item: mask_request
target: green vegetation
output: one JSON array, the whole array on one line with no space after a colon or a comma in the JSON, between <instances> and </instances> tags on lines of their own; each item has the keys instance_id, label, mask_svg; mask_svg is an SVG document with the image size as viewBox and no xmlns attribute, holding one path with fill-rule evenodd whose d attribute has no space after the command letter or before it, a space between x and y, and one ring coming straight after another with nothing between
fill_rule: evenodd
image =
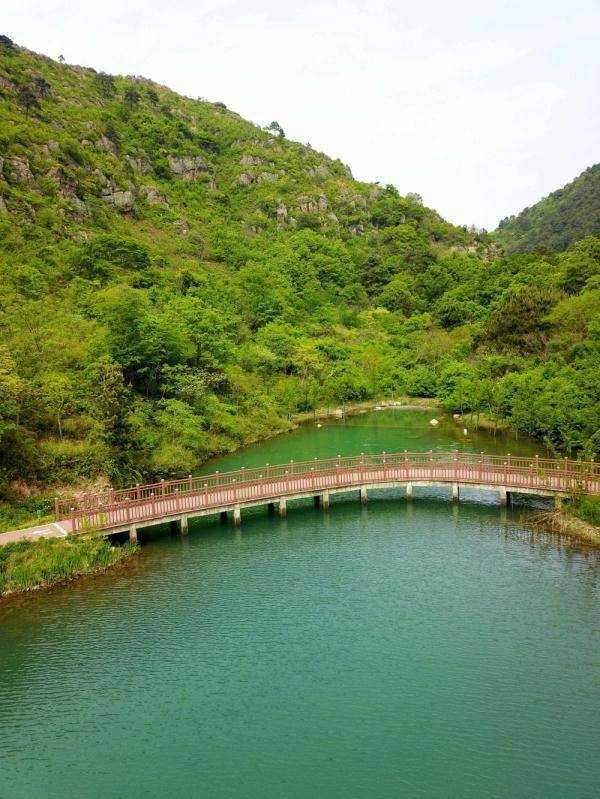
<instances>
[{"instance_id":1,"label":"green vegetation","mask_svg":"<svg viewBox=\"0 0 600 799\"><path fill-rule=\"evenodd\" d=\"M600 528L600 497L596 496L583 496L577 500L577 501L573 507L574 513L581 519L596 527Z\"/></svg>"},{"instance_id":2,"label":"green vegetation","mask_svg":"<svg viewBox=\"0 0 600 799\"><path fill-rule=\"evenodd\" d=\"M531 251L540 248L562 251L567 249L575 242L589 235L600 236L600 164L596 164L586 170L573 181L532 206L521 211L518 215L503 219L500 223L495 235L508 253Z\"/></svg>"},{"instance_id":3,"label":"green vegetation","mask_svg":"<svg viewBox=\"0 0 600 799\"><path fill-rule=\"evenodd\" d=\"M588 236L560 255L548 251L502 257L491 238L449 225L415 195L400 196L396 188L356 182L342 163L288 139L277 122L262 130L220 104L185 98L147 80L116 77L58 63L0 40L0 494L14 502L24 481L47 493L63 485L104 477L116 484L195 471L208 456L290 427L290 414L330 405L403 395L437 397L448 409L502 419L570 453L595 454L600 437L600 240Z\"/></svg>"},{"instance_id":4,"label":"green vegetation","mask_svg":"<svg viewBox=\"0 0 600 799\"><path fill-rule=\"evenodd\" d=\"M137 550L133 544L127 544L121 547L114 547L105 539L99 536L86 535L75 538L45 538L35 542L23 540L0 547L0 595L8 593L25 591L41 587L47 587L80 575L93 573L114 565Z\"/></svg>"}]
</instances>

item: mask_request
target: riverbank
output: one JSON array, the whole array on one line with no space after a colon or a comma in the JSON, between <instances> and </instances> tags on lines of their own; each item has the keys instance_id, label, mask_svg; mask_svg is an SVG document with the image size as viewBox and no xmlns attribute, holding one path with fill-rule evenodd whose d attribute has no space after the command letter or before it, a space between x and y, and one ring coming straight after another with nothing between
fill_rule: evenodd
<instances>
[{"instance_id":1,"label":"riverbank","mask_svg":"<svg viewBox=\"0 0 600 799\"><path fill-rule=\"evenodd\" d=\"M43 538L38 541L23 540L0 546L0 597L50 587L73 579L80 576L98 573L113 567L135 554L138 547L129 543L119 546L112 546L108 540L101 536L85 535L77 537L57 538Z\"/></svg>"},{"instance_id":2,"label":"riverbank","mask_svg":"<svg viewBox=\"0 0 600 799\"><path fill-rule=\"evenodd\" d=\"M548 511L542 511L531 518L530 523L536 530L558 534L579 543L596 548L600 548L600 527L577 516L572 508L563 507Z\"/></svg>"}]
</instances>

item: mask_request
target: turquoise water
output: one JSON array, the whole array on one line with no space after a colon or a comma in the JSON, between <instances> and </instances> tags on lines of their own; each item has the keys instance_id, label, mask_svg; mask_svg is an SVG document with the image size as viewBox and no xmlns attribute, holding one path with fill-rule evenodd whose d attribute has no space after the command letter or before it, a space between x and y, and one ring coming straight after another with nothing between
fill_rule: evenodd
<instances>
[{"instance_id":1,"label":"turquoise water","mask_svg":"<svg viewBox=\"0 0 600 799\"><path fill-rule=\"evenodd\" d=\"M501 511L493 494L469 494L474 501L453 505L442 490L417 495L411 507L398 494L372 495L363 509L354 496L334 497L328 514L305 502L282 520L259 509L245 513L241 529L204 520L191 525L189 537L146 536L141 555L127 567L37 595L0 603L0 795L3 799L208 797L212 799L393 798L397 797L586 799L598 796L600 727L600 598L597 554L528 532L521 521L524 507ZM236 455L244 464L306 457L318 440L320 456L346 444L341 454L414 435L383 424L381 415L368 414L348 424L306 429ZM422 429L419 438L434 448L452 445L453 422L445 430ZM420 428L422 420L409 413L392 416Z\"/></svg>"}]
</instances>

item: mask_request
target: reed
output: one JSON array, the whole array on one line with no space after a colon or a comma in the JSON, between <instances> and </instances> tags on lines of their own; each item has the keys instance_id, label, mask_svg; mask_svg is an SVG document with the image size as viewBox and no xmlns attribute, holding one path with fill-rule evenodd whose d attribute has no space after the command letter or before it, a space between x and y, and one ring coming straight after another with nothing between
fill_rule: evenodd
<instances>
[{"instance_id":1,"label":"reed","mask_svg":"<svg viewBox=\"0 0 600 799\"><path fill-rule=\"evenodd\" d=\"M45 538L35 541L21 541L8 544L0 548L0 595L21 592L50 586L73 578L79 575L89 574L109 568L135 552L137 547L128 543L122 546L113 546L103 537L93 534L63 539Z\"/></svg>"}]
</instances>

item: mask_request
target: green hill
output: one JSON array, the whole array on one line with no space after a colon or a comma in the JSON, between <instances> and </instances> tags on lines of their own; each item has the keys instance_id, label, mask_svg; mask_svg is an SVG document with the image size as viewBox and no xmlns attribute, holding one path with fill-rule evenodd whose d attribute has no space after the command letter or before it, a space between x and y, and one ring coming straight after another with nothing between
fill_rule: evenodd
<instances>
[{"instance_id":1,"label":"green hill","mask_svg":"<svg viewBox=\"0 0 600 799\"><path fill-rule=\"evenodd\" d=\"M345 164L285 137L276 122L263 130L221 104L186 98L145 79L112 76L50 60L0 39L0 492L13 497L25 482L56 485L98 478L121 482L193 471L212 454L290 427L289 415L321 406L388 396L438 396L447 407L502 417L558 446L585 447L599 425L594 412L596 329L583 323L568 303L581 302L592 312L599 253L594 238L561 257L520 256L500 259L494 241L449 224L412 194L402 197L394 187L356 182ZM569 393L569 408L556 409L557 390ZM567 346L560 339L571 324Z\"/></svg>"},{"instance_id":2,"label":"green hill","mask_svg":"<svg viewBox=\"0 0 600 799\"><path fill-rule=\"evenodd\" d=\"M508 252L527 252L539 247L546 247L559 252L567 249L572 244L588 235L600 236L600 164L596 164L586 170L573 181L532 206L521 211L518 215L503 219L494 235Z\"/></svg>"}]
</instances>

